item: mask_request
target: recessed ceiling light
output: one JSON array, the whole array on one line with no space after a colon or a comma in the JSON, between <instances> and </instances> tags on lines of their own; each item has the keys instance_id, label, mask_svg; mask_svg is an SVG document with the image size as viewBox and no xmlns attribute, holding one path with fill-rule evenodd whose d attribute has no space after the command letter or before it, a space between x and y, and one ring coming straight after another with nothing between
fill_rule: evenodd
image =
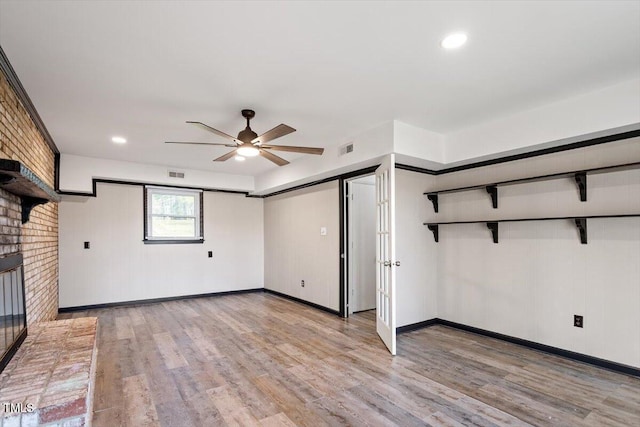
<instances>
[{"instance_id":1,"label":"recessed ceiling light","mask_svg":"<svg viewBox=\"0 0 640 427\"><path fill-rule=\"evenodd\" d=\"M119 144L123 144L127 142L127 140L123 137L117 136L115 136L111 138L112 142Z\"/></svg>"},{"instance_id":2,"label":"recessed ceiling light","mask_svg":"<svg viewBox=\"0 0 640 427\"><path fill-rule=\"evenodd\" d=\"M455 33L449 35L442 40L441 46L446 49L453 49L458 48L465 44L467 40L467 35L463 33Z\"/></svg>"},{"instance_id":3,"label":"recessed ceiling light","mask_svg":"<svg viewBox=\"0 0 640 427\"><path fill-rule=\"evenodd\" d=\"M241 162L245 161L246 159L245 157L238 155L237 155L234 157L236 161Z\"/></svg>"}]
</instances>

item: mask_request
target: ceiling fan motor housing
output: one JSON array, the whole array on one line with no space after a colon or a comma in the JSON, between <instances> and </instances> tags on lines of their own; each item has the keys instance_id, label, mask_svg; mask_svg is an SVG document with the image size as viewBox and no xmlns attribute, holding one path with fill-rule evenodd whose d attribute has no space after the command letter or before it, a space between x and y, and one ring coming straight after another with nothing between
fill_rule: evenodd
<instances>
[{"instance_id":1,"label":"ceiling fan motor housing","mask_svg":"<svg viewBox=\"0 0 640 427\"><path fill-rule=\"evenodd\" d=\"M243 130L239 132L237 139L245 143L250 143L253 139L257 138L258 135L248 127Z\"/></svg>"},{"instance_id":2,"label":"ceiling fan motor housing","mask_svg":"<svg viewBox=\"0 0 640 427\"><path fill-rule=\"evenodd\" d=\"M250 120L255 117L255 111L248 109L243 109L241 112L243 117L247 119L247 127L243 130L239 132L237 139L245 143L249 143L258 136L256 133L251 130L250 125Z\"/></svg>"}]
</instances>

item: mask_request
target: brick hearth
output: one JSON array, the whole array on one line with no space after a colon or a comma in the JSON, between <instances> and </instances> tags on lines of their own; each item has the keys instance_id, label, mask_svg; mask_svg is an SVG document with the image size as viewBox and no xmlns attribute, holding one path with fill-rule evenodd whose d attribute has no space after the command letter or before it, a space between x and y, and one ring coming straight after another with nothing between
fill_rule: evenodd
<instances>
[{"instance_id":1,"label":"brick hearth","mask_svg":"<svg viewBox=\"0 0 640 427\"><path fill-rule=\"evenodd\" d=\"M75 427L91 425L92 403L97 352L96 347L97 318L78 318L40 323L29 327L28 336L14 357L0 376L0 427L22 426L62 426Z\"/></svg>"}]
</instances>

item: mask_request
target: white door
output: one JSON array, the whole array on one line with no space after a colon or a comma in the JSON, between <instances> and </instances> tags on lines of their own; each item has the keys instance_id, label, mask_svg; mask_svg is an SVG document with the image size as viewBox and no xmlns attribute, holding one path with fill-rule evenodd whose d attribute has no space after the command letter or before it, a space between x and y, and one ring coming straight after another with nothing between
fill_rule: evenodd
<instances>
[{"instance_id":1,"label":"white door","mask_svg":"<svg viewBox=\"0 0 640 427\"><path fill-rule=\"evenodd\" d=\"M395 259L395 242L394 238L395 218L395 200L394 196L395 182L395 172L394 155L392 154L386 157L376 172L376 203L377 209L376 220L376 329L378 334L389 350L392 355L396 355L396 329L395 306L395 269L398 264Z\"/></svg>"},{"instance_id":2,"label":"white door","mask_svg":"<svg viewBox=\"0 0 640 427\"><path fill-rule=\"evenodd\" d=\"M347 182L348 186L348 262L349 266L348 273L348 286L350 291L349 300L349 314L376 308L376 203L375 176L371 175L363 178L357 178Z\"/></svg>"}]
</instances>

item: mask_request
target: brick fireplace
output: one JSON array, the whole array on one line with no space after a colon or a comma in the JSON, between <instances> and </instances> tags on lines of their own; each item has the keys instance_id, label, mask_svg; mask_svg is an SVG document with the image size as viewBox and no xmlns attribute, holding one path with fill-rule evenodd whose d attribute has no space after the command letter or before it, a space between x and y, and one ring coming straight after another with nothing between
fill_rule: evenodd
<instances>
[{"instance_id":1,"label":"brick fireplace","mask_svg":"<svg viewBox=\"0 0 640 427\"><path fill-rule=\"evenodd\" d=\"M59 196L33 172L18 161L5 159L0 159L0 217L0 336L1 340L0 345L0 368L4 368L23 340L27 332L27 320L29 313L26 306L23 266L23 255L21 251L22 225L29 222L31 213L36 206L59 201Z\"/></svg>"},{"instance_id":2,"label":"brick fireplace","mask_svg":"<svg viewBox=\"0 0 640 427\"><path fill-rule=\"evenodd\" d=\"M21 198L0 187L0 257L22 252L24 260L25 301L28 325L41 321L55 320L58 309L58 205L54 203L40 204L30 212L30 221L21 225ZM58 151L4 53L0 47L0 159L8 159L20 162L50 188L55 188L55 167Z\"/></svg>"}]
</instances>

